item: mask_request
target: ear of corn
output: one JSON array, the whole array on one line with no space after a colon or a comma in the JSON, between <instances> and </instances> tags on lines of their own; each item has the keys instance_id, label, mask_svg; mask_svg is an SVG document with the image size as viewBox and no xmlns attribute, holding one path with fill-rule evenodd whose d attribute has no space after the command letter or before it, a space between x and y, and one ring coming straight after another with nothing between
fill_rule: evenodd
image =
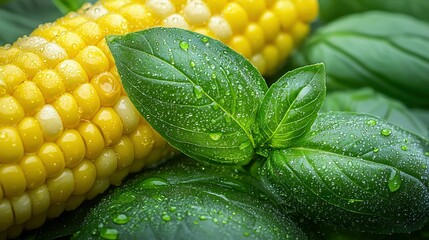
<instances>
[{"instance_id":1,"label":"ear of corn","mask_svg":"<svg viewBox=\"0 0 429 240\"><path fill-rule=\"evenodd\" d=\"M13 44L0 47L0 238L13 238L19 236L23 229L34 229L43 224L45 219L56 217L65 210L75 209L86 199L91 199L111 185L119 185L127 173L140 171L144 166L172 156L175 152L148 124L138 113L123 90L115 65L104 38L108 34L123 34L156 26L166 26L187 28L219 39L246 57L264 74L273 73L309 31L309 22L315 18L318 10L317 0L176 0L101 0L94 5L86 4L77 12L70 13L54 22L41 25L28 36L22 37Z\"/></svg>"}]
</instances>

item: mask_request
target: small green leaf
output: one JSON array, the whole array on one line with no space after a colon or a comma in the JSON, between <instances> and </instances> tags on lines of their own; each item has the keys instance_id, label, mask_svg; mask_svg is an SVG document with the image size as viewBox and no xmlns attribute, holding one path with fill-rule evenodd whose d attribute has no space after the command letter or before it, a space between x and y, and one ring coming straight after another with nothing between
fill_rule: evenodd
<instances>
[{"instance_id":1,"label":"small green leaf","mask_svg":"<svg viewBox=\"0 0 429 240\"><path fill-rule=\"evenodd\" d=\"M144 31L128 34L124 36L111 36L107 38L109 46L114 57L124 87L135 106L152 126L172 145L193 158L208 161L235 164L247 164L254 155L255 142L251 132L261 100L267 89L267 85L258 71L249 61L220 42L197 33L177 28L153 28Z\"/></svg>"},{"instance_id":2,"label":"small green leaf","mask_svg":"<svg viewBox=\"0 0 429 240\"><path fill-rule=\"evenodd\" d=\"M294 207L297 212L317 222L360 231L383 233L401 233L410 232L418 229L424 225L429 215L429 153L429 141L385 121L368 115L344 112L338 113L320 114L309 133L287 149L275 150L264 164L261 173L266 184L278 197L284 205Z\"/></svg>"},{"instance_id":3,"label":"small green leaf","mask_svg":"<svg viewBox=\"0 0 429 240\"><path fill-rule=\"evenodd\" d=\"M257 116L257 121L259 128L259 134L261 135L262 147L267 146L275 148L285 148L297 139L305 135L310 129L312 124L316 118L317 114L323 103L326 93L324 64L316 64L296 69L287 73L271 86L264 98L259 112Z\"/></svg>"}]
</instances>

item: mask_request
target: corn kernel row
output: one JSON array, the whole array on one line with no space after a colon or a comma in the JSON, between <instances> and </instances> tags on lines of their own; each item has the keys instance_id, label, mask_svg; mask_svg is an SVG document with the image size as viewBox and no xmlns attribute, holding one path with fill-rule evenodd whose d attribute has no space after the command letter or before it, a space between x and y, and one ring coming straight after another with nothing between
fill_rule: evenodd
<instances>
[{"instance_id":1,"label":"corn kernel row","mask_svg":"<svg viewBox=\"0 0 429 240\"><path fill-rule=\"evenodd\" d=\"M54 22L41 25L29 35L18 39L13 45L0 46L0 239L18 237L24 229L33 229L42 225L47 218L54 218L66 210L76 209L85 199L91 199L112 185L119 185L127 173L140 171L144 166L172 156L176 152L151 128L134 107L123 89L115 66L104 37L110 34L123 34L156 26L182 27L214 37L224 42L247 58L264 74L272 74L309 31L309 22L315 18L318 10L317 0L238 0L234 1L220 0L101 0L94 5L86 4L77 12L70 13Z\"/></svg>"}]
</instances>

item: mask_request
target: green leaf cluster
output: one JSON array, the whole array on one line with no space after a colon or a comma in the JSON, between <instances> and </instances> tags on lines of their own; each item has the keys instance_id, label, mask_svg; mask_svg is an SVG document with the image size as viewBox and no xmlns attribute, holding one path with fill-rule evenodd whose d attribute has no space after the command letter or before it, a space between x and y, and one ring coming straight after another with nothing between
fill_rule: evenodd
<instances>
[{"instance_id":1,"label":"green leaf cluster","mask_svg":"<svg viewBox=\"0 0 429 240\"><path fill-rule=\"evenodd\" d=\"M324 64L307 65L288 72L268 88L256 69L245 59L218 41L190 31L172 28L155 28L122 36L111 36L107 39L125 89L136 107L147 120L169 143L195 160L239 166L250 166L251 171L273 197L274 201L282 206L283 211L296 216L302 216L316 223L365 232L384 233L402 233L417 230L424 225L429 214L428 170L429 164L429 141L376 116L352 112L332 112L318 114L324 102L326 93Z\"/></svg>"}]
</instances>

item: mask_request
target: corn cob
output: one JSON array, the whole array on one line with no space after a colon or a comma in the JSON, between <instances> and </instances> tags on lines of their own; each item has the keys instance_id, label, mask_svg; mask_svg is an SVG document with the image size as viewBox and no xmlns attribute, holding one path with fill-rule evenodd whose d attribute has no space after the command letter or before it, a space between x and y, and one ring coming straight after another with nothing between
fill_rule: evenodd
<instances>
[{"instance_id":1,"label":"corn cob","mask_svg":"<svg viewBox=\"0 0 429 240\"><path fill-rule=\"evenodd\" d=\"M273 73L309 31L309 22L315 18L318 11L317 0L176 0L101 0L95 4L86 4L77 12L70 13L54 22L41 25L28 36L22 37L12 44L0 47L0 238L17 238L24 229L33 229L42 225L47 218L54 218L66 210L76 209L85 199L91 199L108 188L110 184L119 185L127 173L140 171L144 166L172 156L176 152L148 124L133 106L123 89L112 57L103 37L110 34L123 34L156 26L174 26L188 29L214 37L224 42L247 58L265 75Z\"/></svg>"}]
</instances>

